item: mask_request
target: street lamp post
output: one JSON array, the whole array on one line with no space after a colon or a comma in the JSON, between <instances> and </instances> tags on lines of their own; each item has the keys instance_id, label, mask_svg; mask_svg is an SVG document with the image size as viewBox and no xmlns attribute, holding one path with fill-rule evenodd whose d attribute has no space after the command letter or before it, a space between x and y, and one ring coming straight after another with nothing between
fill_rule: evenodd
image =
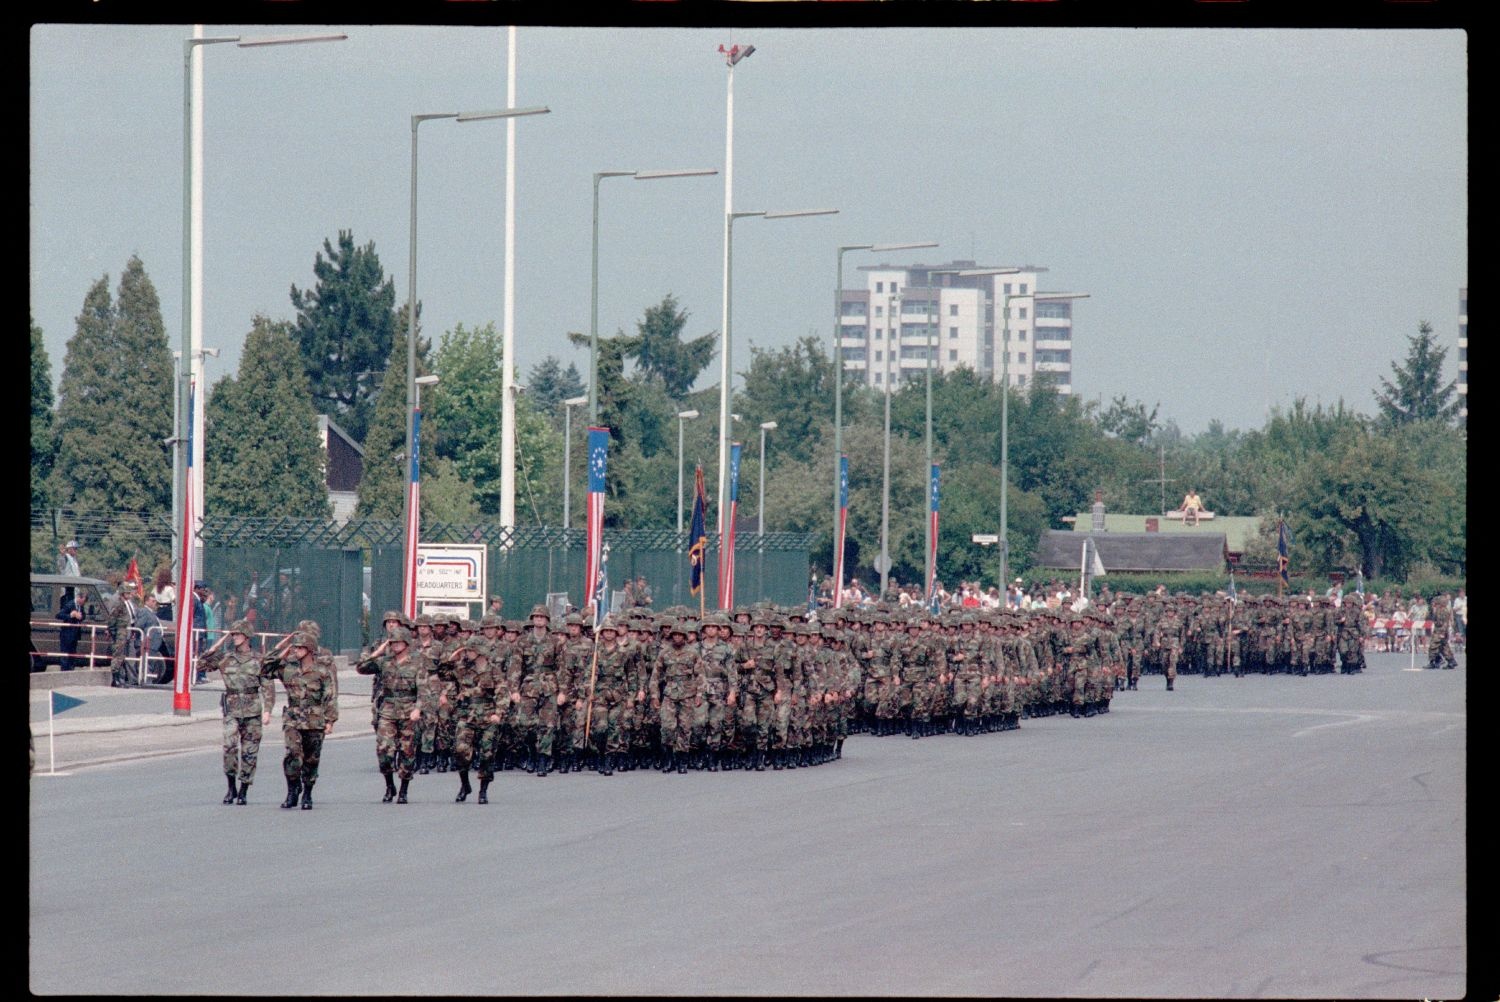
<instances>
[{"instance_id":1,"label":"street lamp post","mask_svg":"<svg viewBox=\"0 0 1500 1002\"><path fill-rule=\"evenodd\" d=\"M838 209L820 209L816 210L726 212L723 323L721 338L721 361L717 515L720 544L721 569L724 558L725 508L728 484L729 442L732 368L731 364L732 332L732 247L733 223L737 218L758 217L766 219L782 219L837 214Z\"/></svg>"},{"instance_id":2,"label":"street lamp post","mask_svg":"<svg viewBox=\"0 0 1500 1002\"><path fill-rule=\"evenodd\" d=\"M571 447L571 408L590 402L586 394L563 400L565 411L564 491L563 496L563 527L565 531L571 529L570 508L570 486L571 480L570 469Z\"/></svg>"},{"instance_id":3,"label":"street lamp post","mask_svg":"<svg viewBox=\"0 0 1500 1002\"><path fill-rule=\"evenodd\" d=\"M411 132L408 303L406 386L408 411L414 410L416 395L416 333L415 314L417 306L417 227L418 127L422 122L437 119L451 119L461 122L495 120L550 113L549 107L533 107L482 111L417 114L411 115ZM416 553L415 516L409 490L405 508L406 538L405 542L406 560L403 594L414 595L415 558ZM414 456L413 430L409 422L407 430L406 456ZM503 396L502 404L509 400L509 396Z\"/></svg>"},{"instance_id":4,"label":"street lamp post","mask_svg":"<svg viewBox=\"0 0 1500 1002\"><path fill-rule=\"evenodd\" d=\"M888 329L884 347L884 371L883 375L884 397L881 536L879 599L884 600L887 592L891 560L889 550L889 495L891 438L890 427L891 385L891 372L890 363L893 350L894 333ZM894 313L897 298L891 295L887 300L888 313Z\"/></svg>"},{"instance_id":5,"label":"street lamp post","mask_svg":"<svg viewBox=\"0 0 1500 1002\"><path fill-rule=\"evenodd\" d=\"M764 543L764 507L766 432L777 428L777 422L772 421L760 423L760 464L758 514L758 534L761 538L760 543L763 549Z\"/></svg>"},{"instance_id":6,"label":"street lamp post","mask_svg":"<svg viewBox=\"0 0 1500 1002\"><path fill-rule=\"evenodd\" d=\"M929 476L933 464L932 377L933 333L940 310L935 289L932 278L936 274L951 274L963 277L987 277L998 275L1020 273L1020 268L969 269L965 268L940 268L928 270L927 277L929 318L926 343L926 395L924 436L926 463L925 471ZM925 602L930 602L930 595L935 577L935 541L933 537L933 522L930 516L926 519ZM1002 482L1002 525L1004 521L1004 486ZM1004 545L1002 531L1002 573ZM1002 440L1004 435L1002 420Z\"/></svg>"},{"instance_id":7,"label":"street lamp post","mask_svg":"<svg viewBox=\"0 0 1500 1002\"><path fill-rule=\"evenodd\" d=\"M839 246L837 256L837 279L833 336L833 356L835 387L835 410L833 464L833 541L836 548L839 544L839 524L841 485L842 427L842 376L844 365L842 349L842 262L844 253L855 250L878 252L937 247L936 241L902 243L847 245ZM834 553L834 566L839 567L838 554ZM835 582L835 589L841 589L843 583ZM871 360L866 358L867 372ZM867 326L870 318L866 315Z\"/></svg>"},{"instance_id":8,"label":"street lamp post","mask_svg":"<svg viewBox=\"0 0 1500 1002\"><path fill-rule=\"evenodd\" d=\"M1008 521L1007 517L1008 487L1008 381L1010 300L1023 297L1019 295L1005 295L1004 300L1003 321L1004 331L1002 347L1002 423L1001 446L1001 533L1000 538L1001 578L1000 583L1002 590L1006 587L1008 570ZM1036 301L1062 301L1089 297L1085 293L1041 293L1037 292L1028 297ZM1035 340L1035 326L1033 326L1033 343Z\"/></svg>"},{"instance_id":9,"label":"street lamp post","mask_svg":"<svg viewBox=\"0 0 1500 1002\"><path fill-rule=\"evenodd\" d=\"M599 238L599 191L601 181L606 178L617 177L630 177L641 180L717 175L717 169L688 169L684 170L609 170L596 172L593 176L593 203L591 257L590 363L588 385L589 418L592 425L598 425L597 372L598 342L598 260Z\"/></svg>"},{"instance_id":10,"label":"street lamp post","mask_svg":"<svg viewBox=\"0 0 1500 1002\"><path fill-rule=\"evenodd\" d=\"M695 419L700 416L700 412L694 408L676 413L679 423L677 506L677 514L676 529L679 537L683 531L684 504L683 499L684 479L683 481L684 431L685 421Z\"/></svg>"},{"instance_id":11,"label":"street lamp post","mask_svg":"<svg viewBox=\"0 0 1500 1002\"><path fill-rule=\"evenodd\" d=\"M409 480L405 497L407 516L405 526L406 540L403 588L403 613L409 618L416 615L416 582L415 577L419 539L420 513L420 423L421 413L420 396L422 387L436 384L440 377L434 373L414 378L412 385L414 396L408 426L410 450L406 455L410 465Z\"/></svg>"},{"instance_id":12,"label":"street lamp post","mask_svg":"<svg viewBox=\"0 0 1500 1002\"><path fill-rule=\"evenodd\" d=\"M234 43L238 49L345 40L347 35L268 36L248 39L237 36L203 37L200 26L195 26L195 36L184 40L183 155L183 229L181 367L175 394L177 402L176 447L194 450L177 466L174 482L178 498L174 520L178 556L179 596L191 596L194 579L195 525L202 512L194 512L193 493L202 494L203 408L189 406L195 378L200 374L201 306L200 242L195 239L201 224L201 144L197 141L201 125L201 102L193 99L202 86L201 67L195 57L199 46ZM194 672L183 667L175 673L173 714L191 715L190 683ZM175 655L179 666L191 665L191 623L187 615L176 615ZM192 603L183 603L190 611Z\"/></svg>"}]
</instances>

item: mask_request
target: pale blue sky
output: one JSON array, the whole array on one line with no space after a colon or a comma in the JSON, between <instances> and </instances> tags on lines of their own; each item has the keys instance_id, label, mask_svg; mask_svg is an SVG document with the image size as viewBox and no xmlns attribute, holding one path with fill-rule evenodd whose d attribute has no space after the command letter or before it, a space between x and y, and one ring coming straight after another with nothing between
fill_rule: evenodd
<instances>
[{"instance_id":1,"label":"pale blue sky","mask_svg":"<svg viewBox=\"0 0 1500 1002\"><path fill-rule=\"evenodd\" d=\"M735 369L748 365L750 344L774 348L810 333L829 339L838 244L938 240L940 249L889 256L893 264L955 259L1048 267L1042 288L1090 293L1075 308L1074 389L1085 398L1138 397L1194 433L1218 417L1230 427L1259 427L1270 403L1344 400L1369 412L1372 390L1422 320L1431 321L1455 373L1459 288L1467 286L1467 35L1459 30L949 29L607 29L523 27L518 31L518 105L548 104L553 114L518 123L516 309L519 378L548 353L588 366L563 333L588 330L591 174L602 170L724 166L726 85L720 43L753 43L758 51L735 70L735 209L840 208L840 216L736 225L734 291ZM210 365L210 381L234 367L253 313L291 319L290 285L311 286L313 255L342 228L375 245L402 301L407 296L410 114L505 106L506 28L337 25L351 37L339 44L262 49L208 48L205 75L205 343L225 353ZM181 340L182 44L191 26L34 26L30 42L31 310L44 331L56 379L87 287L139 253L158 291L173 348ZM505 124L431 122L420 131L418 291L427 333L502 320ZM652 182L605 180L601 196L600 333L633 328L645 307L674 292L698 335L721 326L723 176ZM209 25L206 34L272 34L315 29ZM846 283L875 256L846 255Z\"/></svg>"}]
</instances>

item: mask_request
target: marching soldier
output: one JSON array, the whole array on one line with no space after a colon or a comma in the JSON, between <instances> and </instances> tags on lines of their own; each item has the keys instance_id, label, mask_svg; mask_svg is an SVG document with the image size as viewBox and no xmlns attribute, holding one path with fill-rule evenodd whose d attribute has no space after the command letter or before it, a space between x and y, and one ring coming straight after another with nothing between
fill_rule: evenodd
<instances>
[{"instance_id":1,"label":"marching soldier","mask_svg":"<svg viewBox=\"0 0 1500 1002\"><path fill-rule=\"evenodd\" d=\"M289 792L282 808L297 807L299 792L301 810L313 808L312 790L317 778L324 736L331 732L338 716L336 697L336 678L328 666L320 662L317 656L318 644L310 635L299 631L288 636L261 665L261 676L266 679L280 679L286 692L287 704L283 711L283 735L285 747L283 766Z\"/></svg>"},{"instance_id":2,"label":"marching soldier","mask_svg":"<svg viewBox=\"0 0 1500 1002\"><path fill-rule=\"evenodd\" d=\"M275 700L275 689L272 679L262 677L260 661L251 650L250 636L255 632L248 621L241 619L232 624L228 632L200 658L204 671L219 671L226 687L220 703L224 718L223 763L229 790L221 803L244 805L248 789L254 778L262 736L262 726L269 723ZM220 650L228 642L229 650Z\"/></svg>"},{"instance_id":3,"label":"marching soldier","mask_svg":"<svg viewBox=\"0 0 1500 1002\"><path fill-rule=\"evenodd\" d=\"M400 626L356 667L357 672L378 677L383 692L377 735L377 760L387 788L381 802L407 803L408 784L414 772L417 724L421 716L418 700L419 692L432 667L426 656L411 653L411 632ZM399 793L394 782L394 775L399 772L401 779Z\"/></svg>"}]
</instances>

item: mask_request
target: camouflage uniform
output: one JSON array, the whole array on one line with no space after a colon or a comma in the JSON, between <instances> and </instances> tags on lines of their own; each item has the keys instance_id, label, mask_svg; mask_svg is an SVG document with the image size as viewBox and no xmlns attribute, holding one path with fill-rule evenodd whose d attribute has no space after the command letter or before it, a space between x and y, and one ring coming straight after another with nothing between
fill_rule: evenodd
<instances>
[{"instance_id":1,"label":"camouflage uniform","mask_svg":"<svg viewBox=\"0 0 1500 1002\"><path fill-rule=\"evenodd\" d=\"M245 804L245 794L254 778L262 736L263 720L274 709L275 695L274 681L261 677L260 660L251 651L242 652L231 646L203 654L201 661L204 671L219 671L226 687L220 701L224 722L223 745L223 769L228 781L229 792L222 803ZM228 632L248 637L253 631L246 620L235 621ZM236 779L242 785L236 790Z\"/></svg>"},{"instance_id":2,"label":"camouflage uniform","mask_svg":"<svg viewBox=\"0 0 1500 1002\"><path fill-rule=\"evenodd\" d=\"M518 685L519 697L517 727L531 753L529 767L537 776L546 776L552 768L555 737L559 722L559 695L566 697L562 690L559 674L559 640L533 621L533 625L518 643L522 653L522 672Z\"/></svg>"},{"instance_id":3,"label":"camouflage uniform","mask_svg":"<svg viewBox=\"0 0 1500 1002\"><path fill-rule=\"evenodd\" d=\"M463 656L453 662L451 677L455 693L453 712L455 724L454 747L454 766L460 777L460 789L455 802L463 802L471 791L468 775L471 765L477 761L481 784L477 799L480 804L488 803L487 791L492 778L500 720L495 696L504 686L501 674L491 661L492 642L482 639L471 643L463 651Z\"/></svg>"},{"instance_id":4,"label":"camouflage uniform","mask_svg":"<svg viewBox=\"0 0 1500 1002\"><path fill-rule=\"evenodd\" d=\"M386 790L383 802L397 801L406 804L406 790L415 769L416 728L420 713L418 704L419 692L434 667L426 655L414 652L409 632L402 627L387 641L394 646L405 644L404 648L391 654L372 655L362 660L356 669L359 674L377 675L383 689L376 747L379 769L385 779ZM399 773L402 780L399 795L395 787L394 774Z\"/></svg>"},{"instance_id":5,"label":"camouflage uniform","mask_svg":"<svg viewBox=\"0 0 1500 1002\"><path fill-rule=\"evenodd\" d=\"M1428 642L1429 662L1426 667L1432 669L1442 668L1452 669L1457 667L1457 661L1452 648L1452 637L1454 630L1454 615L1450 599L1445 595L1439 595L1432 601L1430 614L1433 622L1432 633Z\"/></svg>"},{"instance_id":6,"label":"camouflage uniform","mask_svg":"<svg viewBox=\"0 0 1500 1002\"><path fill-rule=\"evenodd\" d=\"M690 622L672 627L670 646L658 654L649 685L653 709L657 710L661 747L671 755L666 767L681 773L686 772L692 747L692 722L695 706L701 701L705 683L703 659L697 645L689 640L689 632L696 634L696 625Z\"/></svg>"},{"instance_id":7,"label":"camouflage uniform","mask_svg":"<svg viewBox=\"0 0 1500 1002\"><path fill-rule=\"evenodd\" d=\"M283 768L288 787L288 796L282 807L293 807L300 791L302 809L312 808L311 791L317 779L324 734L331 730L338 717L336 679L329 667L318 660L316 639L299 632L290 637L289 650L302 647L308 653L304 659L294 660L273 654L262 663L261 674L264 679L280 679L286 692L287 704L283 711L283 734L285 749Z\"/></svg>"}]
</instances>

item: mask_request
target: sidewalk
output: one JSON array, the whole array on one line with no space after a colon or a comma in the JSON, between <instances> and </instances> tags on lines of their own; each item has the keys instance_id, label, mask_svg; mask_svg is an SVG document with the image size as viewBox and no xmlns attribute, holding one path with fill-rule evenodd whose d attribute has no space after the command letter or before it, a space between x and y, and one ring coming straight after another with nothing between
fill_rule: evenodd
<instances>
[{"instance_id":1,"label":"sidewalk","mask_svg":"<svg viewBox=\"0 0 1500 1002\"><path fill-rule=\"evenodd\" d=\"M51 746L58 771L198 750L215 750L221 747L223 719L219 703L224 684L213 674L204 684L191 686L191 714L179 715L173 709L174 694L171 688L120 689L103 686L63 686L54 690L31 690L29 702L29 722L36 755L35 775L44 775L53 764L49 752L48 703L52 691L84 701L52 719ZM340 719L329 739L372 735L368 717L371 677L358 675L351 667L338 672ZM285 695L279 689L271 723L264 727L263 748L281 745L280 717Z\"/></svg>"}]
</instances>

